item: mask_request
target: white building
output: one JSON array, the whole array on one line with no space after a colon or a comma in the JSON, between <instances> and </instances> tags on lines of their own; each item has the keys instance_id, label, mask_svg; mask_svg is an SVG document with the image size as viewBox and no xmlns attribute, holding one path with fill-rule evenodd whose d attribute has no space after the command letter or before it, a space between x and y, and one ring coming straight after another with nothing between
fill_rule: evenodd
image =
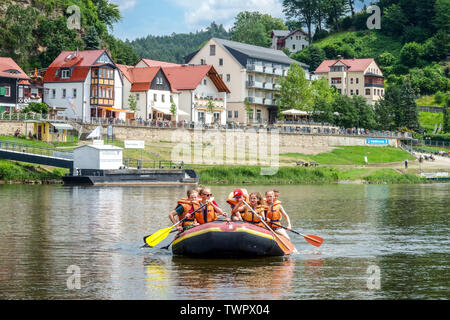
<instances>
[{"instance_id":1,"label":"white building","mask_svg":"<svg viewBox=\"0 0 450 320\"><path fill-rule=\"evenodd\" d=\"M78 169L85 169L108 170L115 170L121 168L123 165L123 149L119 147L108 145L84 145L74 149L74 173Z\"/></svg>"},{"instance_id":2,"label":"white building","mask_svg":"<svg viewBox=\"0 0 450 320\"><path fill-rule=\"evenodd\" d=\"M52 63L47 70L44 77L44 101L49 107L64 108L64 110L58 113L69 118L81 119L87 122L93 117L107 118L111 117L125 119L126 111L122 109L122 96L123 82L117 67L112 60L110 55L107 50L87 50L83 51L63 51Z\"/></svg>"},{"instance_id":3,"label":"white building","mask_svg":"<svg viewBox=\"0 0 450 320\"><path fill-rule=\"evenodd\" d=\"M287 48L291 54L302 50L309 46L308 35L307 33L300 29L292 31L286 30L273 30L272 35L272 43L271 48L278 50L283 50L281 49Z\"/></svg>"}]
</instances>

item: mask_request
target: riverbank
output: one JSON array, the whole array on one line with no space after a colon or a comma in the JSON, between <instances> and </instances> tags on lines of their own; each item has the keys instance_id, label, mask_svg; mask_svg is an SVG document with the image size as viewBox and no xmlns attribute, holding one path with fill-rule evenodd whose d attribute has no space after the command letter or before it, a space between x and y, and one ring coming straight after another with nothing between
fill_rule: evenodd
<instances>
[{"instance_id":1,"label":"riverbank","mask_svg":"<svg viewBox=\"0 0 450 320\"><path fill-rule=\"evenodd\" d=\"M415 184L428 183L427 179L418 176L412 173L404 173L392 168L348 168L326 167L309 168L301 167L280 167L274 175L261 175L261 167L239 167L223 166L221 167L198 168L194 169L200 174L200 184L268 185L288 185L292 184L305 185L333 184L342 183L377 184Z\"/></svg>"},{"instance_id":2,"label":"riverbank","mask_svg":"<svg viewBox=\"0 0 450 320\"><path fill-rule=\"evenodd\" d=\"M66 174L67 170L56 168L49 169L41 166L10 161L4 160L0 160L0 184L14 184L18 183L27 184L62 184L62 177Z\"/></svg>"}]
</instances>

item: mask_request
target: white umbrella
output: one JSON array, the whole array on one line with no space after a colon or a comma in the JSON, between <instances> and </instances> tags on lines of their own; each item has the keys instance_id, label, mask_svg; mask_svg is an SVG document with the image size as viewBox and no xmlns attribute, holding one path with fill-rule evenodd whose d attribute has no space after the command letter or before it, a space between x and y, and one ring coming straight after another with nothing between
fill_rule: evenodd
<instances>
[{"instance_id":1,"label":"white umbrella","mask_svg":"<svg viewBox=\"0 0 450 320\"><path fill-rule=\"evenodd\" d=\"M288 109L290 110L283 111L282 114L287 115L306 115L309 114L305 111L303 111L296 109Z\"/></svg>"}]
</instances>

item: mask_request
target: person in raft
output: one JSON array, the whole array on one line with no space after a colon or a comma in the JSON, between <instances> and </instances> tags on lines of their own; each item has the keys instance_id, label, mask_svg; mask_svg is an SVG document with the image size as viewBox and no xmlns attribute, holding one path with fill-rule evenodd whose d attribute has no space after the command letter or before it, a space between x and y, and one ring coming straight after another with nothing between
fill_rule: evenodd
<instances>
[{"instance_id":1,"label":"person in raft","mask_svg":"<svg viewBox=\"0 0 450 320\"><path fill-rule=\"evenodd\" d=\"M268 225L271 229L289 239L290 239L287 233L283 228L279 227L281 224L281 220L283 216L287 220L287 229L290 230L291 226L290 219L286 212L282 209L281 202L278 200L275 201L275 196L273 190L271 190L266 192L265 197L265 203L268 207L266 217L266 221Z\"/></svg>"},{"instance_id":2,"label":"person in raft","mask_svg":"<svg viewBox=\"0 0 450 320\"><path fill-rule=\"evenodd\" d=\"M182 232L191 228L192 228L198 224L194 217L191 213L200 207L198 200L198 193L195 189L191 189L187 191L187 198L183 198L177 202L178 204L174 211L169 214L169 218L173 224L175 224L187 216L187 218L182 223L177 225L178 232Z\"/></svg>"},{"instance_id":3,"label":"person in raft","mask_svg":"<svg viewBox=\"0 0 450 320\"><path fill-rule=\"evenodd\" d=\"M200 201L199 205L201 206L206 203L207 205L200 210L195 213L195 220L200 224L211 222L217 220L218 217L217 214L227 217L227 213L222 211L219 207L215 201L210 200L212 196L210 189L205 187L200 192L200 196L202 200Z\"/></svg>"},{"instance_id":4,"label":"person in raft","mask_svg":"<svg viewBox=\"0 0 450 320\"><path fill-rule=\"evenodd\" d=\"M264 219L266 218L266 214L268 207L263 204L263 200L261 194L258 192L252 192L249 196L249 201L248 203L253 210L253 211L248 208L243 202L243 197L241 197L239 201L233 210L233 212L238 216L239 220L241 220L255 225L264 228L265 226L260 217Z\"/></svg>"},{"instance_id":5,"label":"person in raft","mask_svg":"<svg viewBox=\"0 0 450 320\"><path fill-rule=\"evenodd\" d=\"M242 221L241 214L244 213L245 209L248 208L244 205L243 201L245 201L249 204L249 197L246 189L236 189L230 193L228 197L227 202L230 206L232 211L231 215L231 219L234 221Z\"/></svg>"}]
</instances>

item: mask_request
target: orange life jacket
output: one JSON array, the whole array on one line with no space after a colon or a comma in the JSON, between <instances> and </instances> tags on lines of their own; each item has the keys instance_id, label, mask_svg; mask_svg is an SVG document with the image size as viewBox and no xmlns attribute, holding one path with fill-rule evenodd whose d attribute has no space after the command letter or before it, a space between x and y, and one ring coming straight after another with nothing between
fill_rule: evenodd
<instances>
[{"instance_id":1,"label":"orange life jacket","mask_svg":"<svg viewBox=\"0 0 450 320\"><path fill-rule=\"evenodd\" d=\"M194 211L200 207L199 203L196 201L192 201L186 198L182 198L182 199L178 201L178 204L183 206L184 211L183 212L183 213L179 215L179 220L183 219L189 212L193 212ZM195 221L195 217L193 216L189 219L187 219L182 222L182 227L186 226L193 225Z\"/></svg>"},{"instance_id":2,"label":"orange life jacket","mask_svg":"<svg viewBox=\"0 0 450 320\"><path fill-rule=\"evenodd\" d=\"M257 226L264 227L264 224L262 223L260 218L256 215L255 215L247 206L245 210L241 215L242 219L247 222L257 225ZM260 216L264 216L264 212L268 210L268 207L265 205L259 205L253 210Z\"/></svg>"},{"instance_id":3,"label":"orange life jacket","mask_svg":"<svg viewBox=\"0 0 450 320\"><path fill-rule=\"evenodd\" d=\"M195 213L195 218L199 224L203 224L209 222L215 221L218 218L213 205L209 202L208 201L207 205ZM203 203L198 204L201 206L202 204ZM205 214L206 216L206 221L205 218Z\"/></svg>"},{"instance_id":4,"label":"orange life jacket","mask_svg":"<svg viewBox=\"0 0 450 320\"><path fill-rule=\"evenodd\" d=\"M271 205L268 205L268 208L266 218L270 219L270 222L266 222L272 229L276 229L280 226L276 226L271 223L272 222L278 224L276 225L281 225L282 214L281 211L281 202L278 200Z\"/></svg>"}]
</instances>

